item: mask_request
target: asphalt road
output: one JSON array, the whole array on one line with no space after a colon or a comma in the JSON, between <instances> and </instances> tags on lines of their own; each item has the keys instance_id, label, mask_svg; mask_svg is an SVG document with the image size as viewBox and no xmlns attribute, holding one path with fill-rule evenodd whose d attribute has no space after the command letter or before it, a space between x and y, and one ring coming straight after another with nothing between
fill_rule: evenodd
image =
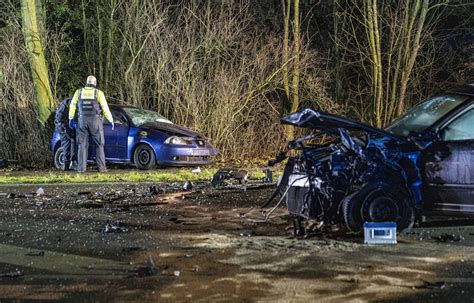
<instances>
[{"instance_id":1,"label":"asphalt road","mask_svg":"<svg viewBox=\"0 0 474 303\"><path fill-rule=\"evenodd\" d=\"M198 302L219 301L251 302L255 301L288 302L404 302L409 301L432 302L472 302L474 298L474 227L471 220L432 221L406 235L399 235L397 245L365 246L361 236L338 232L328 233L314 230L306 240L292 238L291 221L284 208L278 208L267 223L256 223L263 217L258 208L271 194L271 189L227 190L213 190L205 183L196 183L191 191L183 191L180 184L157 184L158 194L150 196L147 184L40 185L46 194L38 196L32 194L40 186L0 186L0 301L68 301L72 302L111 301L174 301Z\"/></svg>"}]
</instances>

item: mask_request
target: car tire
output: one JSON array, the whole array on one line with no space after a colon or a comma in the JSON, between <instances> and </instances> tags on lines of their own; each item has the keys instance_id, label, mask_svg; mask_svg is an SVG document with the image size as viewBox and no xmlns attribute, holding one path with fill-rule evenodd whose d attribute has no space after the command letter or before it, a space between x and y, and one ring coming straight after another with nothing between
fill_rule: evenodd
<instances>
[{"instance_id":1,"label":"car tire","mask_svg":"<svg viewBox=\"0 0 474 303\"><path fill-rule=\"evenodd\" d=\"M406 231L413 227L415 220L415 213L412 200L406 190L395 185L390 185L383 183L373 183L365 186L357 192L347 197L343 201L343 214L344 220L348 229L354 232L361 232L364 222L383 222L387 221L396 222L398 231Z\"/></svg>"},{"instance_id":2,"label":"car tire","mask_svg":"<svg viewBox=\"0 0 474 303\"><path fill-rule=\"evenodd\" d=\"M64 159L64 154L63 150L61 146L59 146L56 150L54 154L54 164L56 168L60 170L64 170L64 164L65 166Z\"/></svg>"},{"instance_id":3,"label":"car tire","mask_svg":"<svg viewBox=\"0 0 474 303\"><path fill-rule=\"evenodd\" d=\"M137 168L143 170L148 170L152 169L156 167L156 157L153 149L149 146L145 144L139 144L135 150L134 155L134 163Z\"/></svg>"}]
</instances>

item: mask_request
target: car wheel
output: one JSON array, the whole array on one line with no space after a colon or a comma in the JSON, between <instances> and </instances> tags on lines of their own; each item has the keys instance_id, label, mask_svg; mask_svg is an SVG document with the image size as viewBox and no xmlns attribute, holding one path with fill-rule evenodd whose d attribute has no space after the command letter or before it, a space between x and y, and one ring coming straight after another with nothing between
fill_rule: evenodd
<instances>
[{"instance_id":1,"label":"car wheel","mask_svg":"<svg viewBox=\"0 0 474 303\"><path fill-rule=\"evenodd\" d=\"M351 231L358 232L362 230L364 222L396 222L398 231L408 230L412 228L415 220L415 211L409 195L401 187L381 183L371 184L364 187L356 193L343 200L343 212L344 220L347 226Z\"/></svg>"},{"instance_id":2,"label":"car wheel","mask_svg":"<svg viewBox=\"0 0 474 303\"><path fill-rule=\"evenodd\" d=\"M140 144L136 149L134 153L134 163L137 168L143 170L147 170L152 169L156 167L156 157L154 151L150 146L144 144Z\"/></svg>"},{"instance_id":3,"label":"car wheel","mask_svg":"<svg viewBox=\"0 0 474 303\"><path fill-rule=\"evenodd\" d=\"M56 168L60 170L64 170L65 163L65 159L64 154L62 147L58 147L55 152L54 155L54 163Z\"/></svg>"}]
</instances>

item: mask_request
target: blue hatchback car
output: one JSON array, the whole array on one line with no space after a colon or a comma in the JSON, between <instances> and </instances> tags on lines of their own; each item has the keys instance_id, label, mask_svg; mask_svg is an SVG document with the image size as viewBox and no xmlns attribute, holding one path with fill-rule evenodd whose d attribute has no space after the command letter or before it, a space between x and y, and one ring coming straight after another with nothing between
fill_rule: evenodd
<instances>
[{"instance_id":1,"label":"blue hatchback car","mask_svg":"<svg viewBox=\"0 0 474 303\"><path fill-rule=\"evenodd\" d=\"M177 125L173 123L158 113L153 111L140 109L135 107L118 105L109 105L115 122L115 129L111 130L111 124L104 120L105 154L107 163L119 163L135 165L137 168L145 170L152 169L157 166L193 166L211 164L213 156L217 154L216 148L211 145L208 139L199 133ZM54 157L54 163L57 169L64 169L64 156L61 146L59 133L55 131L52 138L51 147ZM95 153L93 144L89 144L89 161L94 159Z\"/></svg>"}]
</instances>

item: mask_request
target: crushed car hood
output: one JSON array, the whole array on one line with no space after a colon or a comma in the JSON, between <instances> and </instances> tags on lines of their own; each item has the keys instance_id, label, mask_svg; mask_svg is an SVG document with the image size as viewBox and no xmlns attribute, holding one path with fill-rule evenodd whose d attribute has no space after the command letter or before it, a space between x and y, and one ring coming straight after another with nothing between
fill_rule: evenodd
<instances>
[{"instance_id":1,"label":"crushed car hood","mask_svg":"<svg viewBox=\"0 0 474 303\"><path fill-rule=\"evenodd\" d=\"M313 129L332 134L337 134L340 127L349 130L360 130L368 133L382 136L394 139L394 140L407 142L407 139L393 134L382 129L376 128L350 119L336 115L317 111L308 108L297 112L293 113L281 119L282 124L292 125L304 128Z\"/></svg>"},{"instance_id":2,"label":"crushed car hood","mask_svg":"<svg viewBox=\"0 0 474 303\"><path fill-rule=\"evenodd\" d=\"M161 131L171 135L175 135L182 136L198 138L204 138L202 135L197 132L191 130L181 126L176 125L176 124L161 122L149 122L142 125L141 124L141 128L145 129Z\"/></svg>"}]
</instances>

